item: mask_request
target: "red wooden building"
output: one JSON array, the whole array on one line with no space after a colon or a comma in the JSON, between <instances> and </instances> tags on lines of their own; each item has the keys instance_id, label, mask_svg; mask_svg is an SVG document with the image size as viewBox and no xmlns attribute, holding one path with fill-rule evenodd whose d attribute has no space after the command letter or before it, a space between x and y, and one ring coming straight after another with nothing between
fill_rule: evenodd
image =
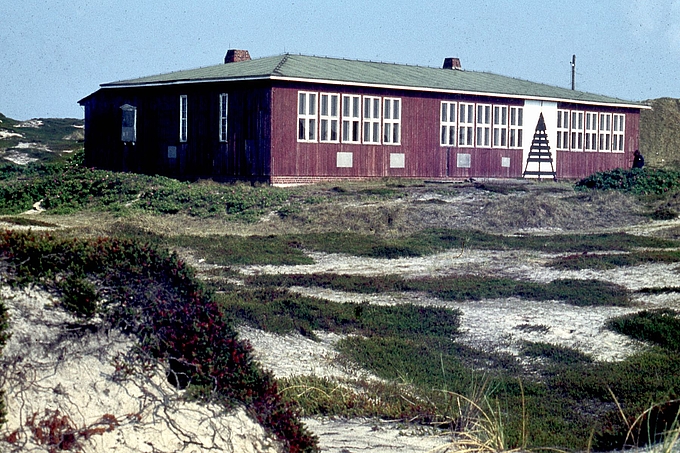
<instances>
[{"instance_id":1,"label":"red wooden building","mask_svg":"<svg viewBox=\"0 0 680 453\"><path fill-rule=\"evenodd\" d=\"M644 104L491 74L461 70L458 59L446 58L442 69L288 54L251 60L247 51L230 51L220 65L110 83L80 101L85 109L85 148L87 165L108 169L166 175L183 179L210 178L218 180L246 179L281 184L352 178L395 177L438 179L542 177L580 178L597 171L631 166L633 152L638 148L640 111Z\"/></svg>"}]
</instances>

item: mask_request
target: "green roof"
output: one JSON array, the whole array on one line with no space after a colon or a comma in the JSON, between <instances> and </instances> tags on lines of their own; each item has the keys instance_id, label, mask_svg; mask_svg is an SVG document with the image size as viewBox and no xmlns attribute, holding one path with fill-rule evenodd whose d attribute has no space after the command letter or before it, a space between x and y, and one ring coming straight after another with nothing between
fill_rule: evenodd
<instances>
[{"instance_id":1,"label":"green roof","mask_svg":"<svg viewBox=\"0 0 680 453\"><path fill-rule=\"evenodd\" d=\"M611 104L635 107L645 107L640 103L523 80L490 73L353 60L285 54L276 56L212 66L102 84L102 88L117 88L139 86L223 81L276 79L285 80L318 81L323 83L386 87L413 90L482 94L545 100L561 100L582 103Z\"/></svg>"}]
</instances>

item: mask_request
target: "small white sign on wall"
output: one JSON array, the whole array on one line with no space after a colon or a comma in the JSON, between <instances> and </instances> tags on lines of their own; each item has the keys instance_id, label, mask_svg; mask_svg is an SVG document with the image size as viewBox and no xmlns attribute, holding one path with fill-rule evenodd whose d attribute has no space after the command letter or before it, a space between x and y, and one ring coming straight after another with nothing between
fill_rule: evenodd
<instances>
[{"instance_id":1,"label":"small white sign on wall","mask_svg":"<svg viewBox=\"0 0 680 453\"><path fill-rule=\"evenodd\" d=\"M391 153L390 156L390 168L405 168L405 154L403 153Z\"/></svg>"},{"instance_id":2,"label":"small white sign on wall","mask_svg":"<svg viewBox=\"0 0 680 453\"><path fill-rule=\"evenodd\" d=\"M177 150L176 146L168 146L167 158L174 159L177 157Z\"/></svg>"},{"instance_id":3,"label":"small white sign on wall","mask_svg":"<svg viewBox=\"0 0 680 453\"><path fill-rule=\"evenodd\" d=\"M458 155L457 153L457 167L460 168L470 168L471 166L471 154L463 154L459 153Z\"/></svg>"},{"instance_id":4,"label":"small white sign on wall","mask_svg":"<svg viewBox=\"0 0 680 453\"><path fill-rule=\"evenodd\" d=\"M511 163L511 161L510 157L502 157L501 162L501 166L504 168L509 168Z\"/></svg>"},{"instance_id":5,"label":"small white sign on wall","mask_svg":"<svg viewBox=\"0 0 680 453\"><path fill-rule=\"evenodd\" d=\"M339 168L353 168L353 153L349 152L338 152L336 156L336 166Z\"/></svg>"}]
</instances>

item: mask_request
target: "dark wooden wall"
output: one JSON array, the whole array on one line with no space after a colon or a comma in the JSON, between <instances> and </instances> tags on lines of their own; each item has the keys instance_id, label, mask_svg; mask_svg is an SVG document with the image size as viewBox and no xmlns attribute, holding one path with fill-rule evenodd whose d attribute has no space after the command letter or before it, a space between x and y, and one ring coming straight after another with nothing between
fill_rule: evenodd
<instances>
[{"instance_id":1,"label":"dark wooden wall","mask_svg":"<svg viewBox=\"0 0 680 453\"><path fill-rule=\"evenodd\" d=\"M270 114L270 89L264 86L251 83L235 84L206 84L160 87L102 89L84 100L86 129L85 144L87 165L114 170L158 174L187 179L210 177L217 179L245 178L266 180L269 174ZM137 140L135 144L121 143L121 108L125 103L137 107ZM228 142L219 142L219 97L221 93L229 93ZM179 141L180 95L186 95L188 104L188 128L187 141L183 143ZM176 158L169 157L168 147L176 147Z\"/></svg>"}]
</instances>

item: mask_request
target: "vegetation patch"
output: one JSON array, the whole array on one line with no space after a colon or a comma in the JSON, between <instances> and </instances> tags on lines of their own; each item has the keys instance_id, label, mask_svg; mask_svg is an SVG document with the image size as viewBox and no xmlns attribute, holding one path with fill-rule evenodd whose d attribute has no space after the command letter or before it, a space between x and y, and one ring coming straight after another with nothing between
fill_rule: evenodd
<instances>
[{"instance_id":1,"label":"vegetation patch","mask_svg":"<svg viewBox=\"0 0 680 453\"><path fill-rule=\"evenodd\" d=\"M113 326L138 337L140 344L140 358L144 360L162 359L174 372L169 376L186 376L186 382L170 381L180 388L191 386L210 390L195 393L225 404L242 403L251 410L258 421L272 432L294 452L316 451L316 441L304 428L295 415L295 407L282 401L275 381L271 374L260 369L252 359L250 346L240 341L210 292L195 277L192 271L175 255L148 245L127 240L109 239L88 240L64 239L47 235L6 231L0 234L0 264L5 268L4 277L7 283L18 285L37 283L49 289L61 288L72 300L64 305L85 317L98 310ZM90 282L97 282L97 290L102 293L101 301L88 302L96 295Z\"/></svg>"},{"instance_id":2,"label":"vegetation patch","mask_svg":"<svg viewBox=\"0 0 680 453\"><path fill-rule=\"evenodd\" d=\"M675 250L671 251L656 250L654 251L638 251L626 253L591 254L585 253L565 256L553 259L548 266L558 269L565 270L597 269L602 270L626 266L633 266L651 263L674 263L680 261L680 251Z\"/></svg>"},{"instance_id":3,"label":"vegetation patch","mask_svg":"<svg viewBox=\"0 0 680 453\"><path fill-rule=\"evenodd\" d=\"M680 189L680 171L664 169L657 169L644 168L631 170L621 169L617 169L609 171L595 173L577 182L575 186L575 190L615 190L633 193L640 195L663 195Z\"/></svg>"},{"instance_id":4,"label":"vegetation patch","mask_svg":"<svg viewBox=\"0 0 680 453\"><path fill-rule=\"evenodd\" d=\"M195 217L222 217L245 221L254 221L268 211L283 205L287 202L288 194L287 190L268 187L255 187L244 184L189 183L159 176L149 176L130 173L119 173L83 167L83 155L81 151L65 162L47 163L35 163L22 167L11 165L0 165L0 214L16 214L30 209L35 202L43 200L42 207L53 214L66 214L81 210L105 210L123 214L133 212L146 212L154 214L183 214Z\"/></svg>"},{"instance_id":5,"label":"vegetation patch","mask_svg":"<svg viewBox=\"0 0 680 453\"><path fill-rule=\"evenodd\" d=\"M324 330L333 332L352 333L369 336L378 333L382 335L433 336L440 336L449 338L457 332L460 315L458 311L434 307L420 307L408 304L389 306L381 306L364 303L338 303L291 293L283 289L265 288L216 295L216 299L228 313L239 321L260 329L277 333L297 332L314 338L313 330Z\"/></svg>"},{"instance_id":6,"label":"vegetation patch","mask_svg":"<svg viewBox=\"0 0 680 453\"><path fill-rule=\"evenodd\" d=\"M674 351L680 351L680 312L669 309L660 309L658 310L646 310L612 319L607 323L607 327L617 332L639 340L653 343L667 349Z\"/></svg>"},{"instance_id":7,"label":"vegetation patch","mask_svg":"<svg viewBox=\"0 0 680 453\"><path fill-rule=\"evenodd\" d=\"M43 221L34 218L26 217L1 217L0 221L8 223L13 225L24 226L32 226L52 228L59 227L56 224Z\"/></svg>"},{"instance_id":8,"label":"vegetation patch","mask_svg":"<svg viewBox=\"0 0 680 453\"><path fill-rule=\"evenodd\" d=\"M571 365L587 363L591 363L593 358L574 349L550 343L540 342L531 342L525 341L521 349L522 354L528 357L543 359L552 363L556 363L566 365Z\"/></svg>"},{"instance_id":9,"label":"vegetation patch","mask_svg":"<svg viewBox=\"0 0 680 453\"><path fill-rule=\"evenodd\" d=\"M245 281L250 285L265 287L270 286L288 287L293 286L320 287L343 291L368 294L384 292L423 291L443 300L460 301L518 297L535 300L557 300L579 306L626 306L630 304L630 298L627 290L619 285L598 280L579 280L569 279L555 280L549 283L539 283L522 281L506 278L481 277L474 275L452 276L433 278L407 279L393 275L367 277L354 275L330 274L294 274L290 275L262 275L250 277Z\"/></svg>"}]
</instances>

